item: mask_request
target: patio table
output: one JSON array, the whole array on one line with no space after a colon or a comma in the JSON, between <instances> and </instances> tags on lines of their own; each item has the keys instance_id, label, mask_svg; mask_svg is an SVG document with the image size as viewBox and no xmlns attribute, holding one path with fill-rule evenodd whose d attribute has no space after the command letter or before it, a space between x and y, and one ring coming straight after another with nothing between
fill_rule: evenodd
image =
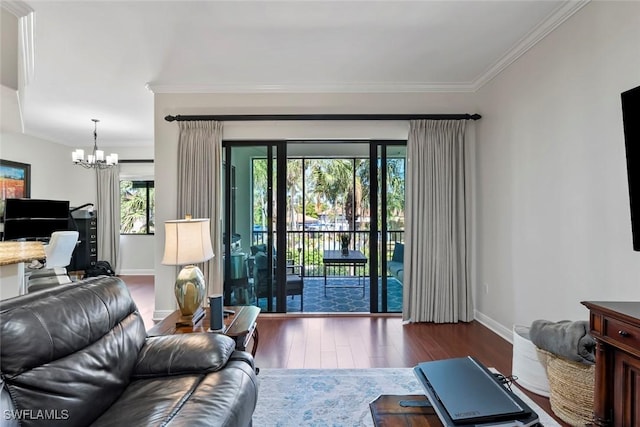
<instances>
[{"instance_id":1,"label":"patio table","mask_svg":"<svg viewBox=\"0 0 640 427\"><path fill-rule=\"evenodd\" d=\"M364 274L366 264L368 260L366 256L361 252L357 250L349 250L349 254L343 254L341 250L324 250L323 255L324 285L324 294L326 298L326 288L362 288L363 298L365 293L365 278ZM356 273L358 278L358 285L327 285L327 267L340 265L353 265L354 269L354 273Z\"/></svg>"}]
</instances>

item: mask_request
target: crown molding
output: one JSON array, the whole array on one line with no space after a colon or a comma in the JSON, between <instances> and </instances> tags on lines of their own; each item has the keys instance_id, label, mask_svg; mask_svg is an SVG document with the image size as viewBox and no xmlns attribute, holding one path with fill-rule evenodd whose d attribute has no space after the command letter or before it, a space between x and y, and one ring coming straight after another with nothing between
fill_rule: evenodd
<instances>
[{"instance_id":1,"label":"crown molding","mask_svg":"<svg viewBox=\"0 0 640 427\"><path fill-rule=\"evenodd\" d=\"M18 41L19 57L18 61L19 73L19 84L20 88L24 88L33 78L35 71L35 50L34 46L35 14L34 9L24 2L17 0L1 0L0 5L1 7L18 18Z\"/></svg>"},{"instance_id":2,"label":"crown molding","mask_svg":"<svg viewBox=\"0 0 640 427\"><path fill-rule=\"evenodd\" d=\"M28 15L34 11L34 9L30 7L27 3L17 0L2 0L0 3L1 7L14 15L18 18L20 18Z\"/></svg>"},{"instance_id":3,"label":"crown molding","mask_svg":"<svg viewBox=\"0 0 640 427\"><path fill-rule=\"evenodd\" d=\"M173 84L162 84L150 82L146 84L146 88L155 94L200 93L214 94L219 93L254 93L377 93L417 93L440 92L474 92L473 84L467 83L454 84L448 83L395 83L391 84L369 83L345 83L319 84L219 84L207 85Z\"/></svg>"},{"instance_id":4,"label":"crown molding","mask_svg":"<svg viewBox=\"0 0 640 427\"><path fill-rule=\"evenodd\" d=\"M22 89L26 86L33 80L35 73L35 38L34 34L35 30L35 12L31 12L19 19L19 43L20 55L19 64L22 78L21 87Z\"/></svg>"},{"instance_id":5,"label":"crown molding","mask_svg":"<svg viewBox=\"0 0 640 427\"><path fill-rule=\"evenodd\" d=\"M494 78L560 25L592 0L572 0L562 4L557 8L551 12L549 16L531 30L522 38L503 56L499 59L481 76L474 81L472 85L474 92L478 90Z\"/></svg>"}]
</instances>

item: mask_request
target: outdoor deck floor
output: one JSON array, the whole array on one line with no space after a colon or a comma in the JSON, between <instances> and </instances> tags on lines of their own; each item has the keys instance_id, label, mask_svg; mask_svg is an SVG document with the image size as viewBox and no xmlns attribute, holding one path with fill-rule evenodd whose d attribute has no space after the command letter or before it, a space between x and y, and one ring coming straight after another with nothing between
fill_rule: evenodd
<instances>
[{"instance_id":1,"label":"outdoor deck floor","mask_svg":"<svg viewBox=\"0 0 640 427\"><path fill-rule=\"evenodd\" d=\"M369 277L365 278L364 297L362 287L356 287L359 278L353 277L327 278L327 287L325 296L324 277L304 277L304 313L370 313ZM402 312L402 284L394 278L388 278L388 311L398 313ZM300 296L287 297L287 312L300 313ZM259 300L259 305L263 311L267 311L267 299L263 298ZM272 306L275 306L275 298ZM255 300L251 301L255 305ZM379 296L379 304L381 299Z\"/></svg>"}]
</instances>

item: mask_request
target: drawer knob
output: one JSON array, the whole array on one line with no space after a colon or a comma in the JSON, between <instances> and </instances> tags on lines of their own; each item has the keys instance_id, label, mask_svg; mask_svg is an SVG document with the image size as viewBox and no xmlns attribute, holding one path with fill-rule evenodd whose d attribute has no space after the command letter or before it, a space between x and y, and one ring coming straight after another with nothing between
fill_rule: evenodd
<instances>
[{"instance_id":1,"label":"drawer knob","mask_svg":"<svg viewBox=\"0 0 640 427\"><path fill-rule=\"evenodd\" d=\"M626 337L630 336L630 333L623 330L619 330L618 333L621 336Z\"/></svg>"}]
</instances>

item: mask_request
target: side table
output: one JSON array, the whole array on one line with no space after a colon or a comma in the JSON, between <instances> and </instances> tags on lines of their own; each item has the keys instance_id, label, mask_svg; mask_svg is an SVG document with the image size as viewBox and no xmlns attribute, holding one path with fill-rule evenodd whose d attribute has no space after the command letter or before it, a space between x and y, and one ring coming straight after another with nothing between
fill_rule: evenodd
<instances>
[{"instance_id":1,"label":"side table","mask_svg":"<svg viewBox=\"0 0 640 427\"><path fill-rule=\"evenodd\" d=\"M231 306L224 309L231 310L235 313L224 318L225 328L220 332L234 339L236 345L236 349L246 351L246 346L253 337L253 345L251 353L254 357L258 347L259 339L257 324L257 319L260 312L260 308L255 306ZM210 319L210 312L209 307L205 307L205 316L193 326L184 326L176 327L176 321L180 316L180 311L176 310L171 314L147 331L147 336L156 336L189 333L209 332Z\"/></svg>"},{"instance_id":2,"label":"side table","mask_svg":"<svg viewBox=\"0 0 640 427\"><path fill-rule=\"evenodd\" d=\"M440 420L425 395L381 395L370 403L370 410L375 427L404 427L408 426L417 427L442 427Z\"/></svg>"}]
</instances>

